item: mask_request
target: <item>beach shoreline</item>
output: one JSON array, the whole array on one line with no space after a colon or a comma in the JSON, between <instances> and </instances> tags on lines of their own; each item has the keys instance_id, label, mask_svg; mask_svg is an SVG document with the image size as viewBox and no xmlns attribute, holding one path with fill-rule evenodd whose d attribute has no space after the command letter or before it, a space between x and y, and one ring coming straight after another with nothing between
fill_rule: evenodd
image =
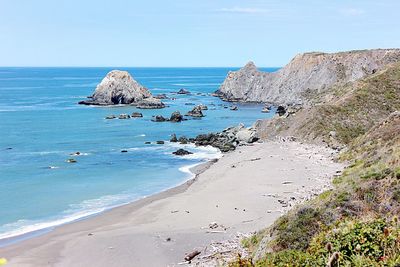
<instances>
[{"instance_id":1,"label":"beach shoreline","mask_svg":"<svg viewBox=\"0 0 400 267\"><path fill-rule=\"evenodd\" d=\"M247 233L266 227L295 204L304 200L324 189L329 188L330 178L344 166L332 161L332 152L325 148L292 142L276 142L268 141L264 143L240 147L236 151L226 154L219 161L212 160L198 165L190 170L195 176L180 185L161 192L109 210L88 218L59 226L47 233L1 248L0 255L9 259L9 266L86 266L94 263L98 266L121 266L133 260L140 266L146 266L151 262L151 266L173 266L183 260L184 254L196 248L203 248L212 242L235 238L240 233ZM208 229L209 224L217 221L217 229ZM251 181L242 182L246 172ZM113 256L108 252L117 253L118 260ZM131 251L123 251L131 246ZM263 177L265 172L270 179ZM93 243L98 238L102 240Z\"/></svg>"}]
</instances>

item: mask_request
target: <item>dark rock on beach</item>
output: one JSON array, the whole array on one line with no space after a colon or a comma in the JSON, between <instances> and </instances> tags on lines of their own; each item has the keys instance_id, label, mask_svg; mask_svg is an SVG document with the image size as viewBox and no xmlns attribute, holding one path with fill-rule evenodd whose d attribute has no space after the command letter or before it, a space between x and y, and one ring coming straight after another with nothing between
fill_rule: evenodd
<instances>
[{"instance_id":1,"label":"dark rock on beach","mask_svg":"<svg viewBox=\"0 0 400 267\"><path fill-rule=\"evenodd\" d=\"M278 116L283 116L286 112L286 108L283 106L278 106L277 111L276 109L276 114L280 115Z\"/></svg>"},{"instance_id":2,"label":"dark rock on beach","mask_svg":"<svg viewBox=\"0 0 400 267\"><path fill-rule=\"evenodd\" d=\"M193 153L184 149L178 149L178 150L172 153L172 154L180 156L186 155L193 154Z\"/></svg>"}]
</instances>

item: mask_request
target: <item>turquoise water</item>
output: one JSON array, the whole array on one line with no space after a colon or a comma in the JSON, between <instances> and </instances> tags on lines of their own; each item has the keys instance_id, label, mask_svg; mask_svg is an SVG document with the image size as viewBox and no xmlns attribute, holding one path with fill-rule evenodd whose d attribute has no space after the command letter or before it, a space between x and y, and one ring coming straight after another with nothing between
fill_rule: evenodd
<instances>
[{"instance_id":1,"label":"turquoise water","mask_svg":"<svg viewBox=\"0 0 400 267\"><path fill-rule=\"evenodd\" d=\"M253 104L239 105L239 111L224 109L221 104L230 105L210 95L197 95L197 93L211 93L217 89L229 70L225 68L121 68L128 71L154 94L163 93L178 99L174 100L163 100L170 107L160 110L138 110L131 106L115 107L94 107L78 105L77 102L91 94L96 86L111 68L0 68L0 181L1 185L0 204L0 239L64 223L117 206L180 184L189 178L188 166L220 156L216 149L187 146L195 154L183 157L173 156L171 153L181 146L167 142L163 145L145 145L144 141L169 140L171 133L191 137L201 133L221 130L228 126L240 123L250 126L256 119L265 118L272 115L260 113L262 106ZM177 123L159 123L151 122L151 116L160 114L166 116L177 110L184 114L193 107L184 103L207 104L211 110L205 111L206 117ZM143 112L144 118L125 120L105 120L104 117L111 114L130 113L135 111ZM170 93L185 88L193 93L190 95L174 95ZM78 163L66 163L67 158L75 158ZM76 151L82 152L80 156L69 156ZM129 153L121 153L121 149L127 149ZM275 69L263 69L269 71Z\"/></svg>"}]
</instances>

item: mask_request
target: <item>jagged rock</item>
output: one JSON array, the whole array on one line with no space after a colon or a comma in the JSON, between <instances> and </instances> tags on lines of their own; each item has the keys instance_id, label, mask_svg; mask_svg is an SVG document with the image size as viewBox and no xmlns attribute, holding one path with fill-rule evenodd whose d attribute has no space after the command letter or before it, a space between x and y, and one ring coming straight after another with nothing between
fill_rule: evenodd
<instances>
[{"instance_id":1,"label":"jagged rock","mask_svg":"<svg viewBox=\"0 0 400 267\"><path fill-rule=\"evenodd\" d=\"M178 140L179 143L182 144L186 144L190 141L184 136L181 136Z\"/></svg>"},{"instance_id":2,"label":"jagged rock","mask_svg":"<svg viewBox=\"0 0 400 267\"><path fill-rule=\"evenodd\" d=\"M208 110L208 107L206 105L200 104L199 106L201 110Z\"/></svg>"},{"instance_id":3,"label":"jagged rock","mask_svg":"<svg viewBox=\"0 0 400 267\"><path fill-rule=\"evenodd\" d=\"M172 154L180 156L186 155L193 154L193 153L184 149L178 149L178 150L172 153Z\"/></svg>"},{"instance_id":4,"label":"jagged rock","mask_svg":"<svg viewBox=\"0 0 400 267\"><path fill-rule=\"evenodd\" d=\"M164 122L169 120L165 118L161 115L156 115L152 120L152 121L157 122Z\"/></svg>"},{"instance_id":5,"label":"jagged rock","mask_svg":"<svg viewBox=\"0 0 400 267\"><path fill-rule=\"evenodd\" d=\"M189 94L191 93L187 90L183 88L181 89L176 93L179 94Z\"/></svg>"},{"instance_id":6,"label":"jagged rock","mask_svg":"<svg viewBox=\"0 0 400 267\"><path fill-rule=\"evenodd\" d=\"M157 99L153 97L149 97L149 98L144 99L140 101L136 104L136 107L140 109L160 109L165 107L165 104L158 99Z\"/></svg>"},{"instance_id":7,"label":"jagged rock","mask_svg":"<svg viewBox=\"0 0 400 267\"><path fill-rule=\"evenodd\" d=\"M186 116L197 117L204 117L203 112L202 114L202 110L200 106L197 106L195 107L190 111L186 114Z\"/></svg>"},{"instance_id":8,"label":"jagged rock","mask_svg":"<svg viewBox=\"0 0 400 267\"><path fill-rule=\"evenodd\" d=\"M172 113L170 118L169 121L174 122L181 122L183 119L183 117L179 111L176 111Z\"/></svg>"},{"instance_id":9,"label":"jagged rock","mask_svg":"<svg viewBox=\"0 0 400 267\"><path fill-rule=\"evenodd\" d=\"M293 58L290 63L278 71L270 73L259 71L253 62L248 62L240 71L229 72L225 80L219 89L216 94L225 100L232 101L265 102L281 105L296 104L304 104L311 96L317 92L319 93L335 85L344 84L355 81L381 70L388 64L400 61L400 49L377 49L373 50L354 51L335 53L321 53L317 52L300 54Z\"/></svg>"},{"instance_id":10,"label":"jagged rock","mask_svg":"<svg viewBox=\"0 0 400 267\"><path fill-rule=\"evenodd\" d=\"M130 115L126 114L120 114L118 117L118 119L129 119L130 117Z\"/></svg>"},{"instance_id":11,"label":"jagged rock","mask_svg":"<svg viewBox=\"0 0 400 267\"><path fill-rule=\"evenodd\" d=\"M132 119L133 118L143 117L143 114L138 112L133 112L131 115Z\"/></svg>"},{"instance_id":12,"label":"jagged rock","mask_svg":"<svg viewBox=\"0 0 400 267\"><path fill-rule=\"evenodd\" d=\"M170 143L171 142L178 142L178 140L176 134L175 133L171 135Z\"/></svg>"},{"instance_id":13,"label":"jagged rock","mask_svg":"<svg viewBox=\"0 0 400 267\"><path fill-rule=\"evenodd\" d=\"M158 94L154 96L154 98L159 99L168 99L167 95L165 94Z\"/></svg>"},{"instance_id":14,"label":"jagged rock","mask_svg":"<svg viewBox=\"0 0 400 267\"><path fill-rule=\"evenodd\" d=\"M144 87L135 81L129 73L125 71L115 70L109 72L106 76L96 88L94 94L90 98L92 99L85 101L80 101L79 104L92 105L104 105L127 104L132 104L147 98L151 97L151 93Z\"/></svg>"},{"instance_id":15,"label":"jagged rock","mask_svg":"<svg viewBox=\"0 0 400 267\"><path fill-rule=\"evenodd\" d=\"M106 119L114 119L117 117L114 115L109 115L104 118Z\"/></svg>"},{"instance_id":16,"label":"jagged rock","mask_svg":"<svg viewBox=\"0 0 400 267\"><path fill-rule=\"evenodd\" d=\"M282 106L278 106L277 111L276 109L276 114L280 115L278 116L283 116L286 112L286 111L285 107Z\"/></svg>"}]
</instances>

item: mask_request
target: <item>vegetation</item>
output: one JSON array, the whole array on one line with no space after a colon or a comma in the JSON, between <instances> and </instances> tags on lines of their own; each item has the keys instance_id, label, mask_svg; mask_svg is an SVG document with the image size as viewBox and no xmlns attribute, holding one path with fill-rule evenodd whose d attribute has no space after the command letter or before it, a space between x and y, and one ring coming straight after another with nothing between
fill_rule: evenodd
<instances>
[{"instance_id":1,"label":"vegetation","mask_svg":"<svg viewBox=\"0 0 400 267\"><path fill-rule=\"evenodd\" d=\"M349 165L342 174L333 181L334 189L323 193L318 197L290 212L279 219L269 228L243 242L253 254L251 259L239 259L230 266L390 266L400 266L400 225L397 217L400 213L400 113L395 111L400 110L400 64L390 66L386 70L354 84L336 88L330 95L319 96L319 103L312 109L295 116L299 122L285 125L293 125L290 132L306 139L320 140L332 146L346 146L338 160L347 161Z\"/></svg>"}]
</instances>

